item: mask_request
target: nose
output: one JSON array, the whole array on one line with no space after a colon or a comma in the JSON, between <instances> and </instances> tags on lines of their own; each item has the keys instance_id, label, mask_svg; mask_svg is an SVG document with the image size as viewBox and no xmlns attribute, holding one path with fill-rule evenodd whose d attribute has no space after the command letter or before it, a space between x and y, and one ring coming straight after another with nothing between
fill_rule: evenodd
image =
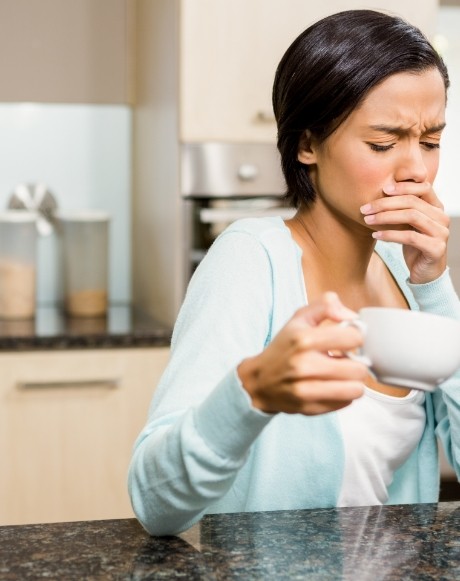
<instances>
[{"instance_id":1,"label":"nose","mask_svg":"<svg viewBox=\"0 0 460 581\"><path fill-rule=\"evenodd\" d=\"M398 160L398 164L395 174L395 181L411 181L419 183L426 181L428 174L428 170L424 158L424 153L418 141L414 143L407 144Z\"/></svg>"}]
</instances>

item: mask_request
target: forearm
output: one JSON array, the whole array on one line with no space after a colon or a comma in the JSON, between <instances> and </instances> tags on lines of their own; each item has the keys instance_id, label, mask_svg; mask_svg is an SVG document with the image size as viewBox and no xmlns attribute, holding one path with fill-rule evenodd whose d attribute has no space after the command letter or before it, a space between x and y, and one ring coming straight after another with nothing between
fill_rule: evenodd
<instances>
[{"instance_id":1,"label":"forearm","mask_svg":"<svg viewBox=\"0 0 460 581\"><path fill-rule=\"evenodd\" d=\"M437 425L436 432L442 443L446 456L460 479L460 370L440 386L440 389L433 394L435 416ZM409 285L419 306L422 311L458 319L460 319L460 301L452 283L448 270L446 270L441 277L430 283L422 285Z\"/></svg>"},{"instance_id":2,"label":"forearm","mask_svg":"<svg viewBox=\"0 0 460 581\"><path fill-rule=\"evenodd\" d=\"M200 519L206 509L225 495L231 487L238 472L244 463L251 445L272 417L252 408L248 397L239 384L233 371L209 395L199 406L171 419L171 425L157 427L137 445L130 468L129 487L134 510L144 527L153 535L175 534L187 528Z\"/></svg>"}]
</instances>

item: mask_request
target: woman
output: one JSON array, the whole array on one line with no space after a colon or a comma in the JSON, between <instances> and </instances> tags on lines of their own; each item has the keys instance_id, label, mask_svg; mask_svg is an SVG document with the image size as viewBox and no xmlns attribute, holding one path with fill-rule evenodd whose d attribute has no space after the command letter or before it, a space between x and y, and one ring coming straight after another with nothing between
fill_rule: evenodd
<instances>
[{"instance_id":1,"label":"woman","mask_svg":"<svg viewBox=\"0 0 460 581\"><path fill-rule=\"evenodd\" d=\"M193 277L175 327L170 361L154 397L147 425L136 442L129 479L132 503L139 520L151 534L172 534L190 527L205 513L424 502L438 501L439 481L436 436L440 438L449 459L459 474L460 450L460 376L454 377L433 394L379 384L361 364L336 355L359 346L363 338L355 328L336 325L366 305L419 309L460 319L460 304L449 277L446 260L449 221L432 187L439 163L439 143L445 123L446 92L449 82L445 65L419 30L398 18L364 9L331 15L310 27L295 40L280 62L274 82L273 102L278 128L278 144L290 202L298 209L294 219L284 222L279 218L237 220L218 238Z\"/></svg>"}]
</instances>

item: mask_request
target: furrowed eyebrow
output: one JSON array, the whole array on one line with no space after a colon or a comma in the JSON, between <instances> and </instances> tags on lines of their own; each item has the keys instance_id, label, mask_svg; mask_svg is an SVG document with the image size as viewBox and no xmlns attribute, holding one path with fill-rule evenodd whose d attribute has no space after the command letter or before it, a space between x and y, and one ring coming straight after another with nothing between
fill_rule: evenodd
<instances>
[{"instance_id":1,"label":"furrowed eyebrow","mask_svg":"<svg viewBox=\"0 0 460 581\"><path fill-rule=\"evenodd\" d=\"M378 125L372 125L369 127L373 130L380 132L397 136L401 136L407 134L411 132L411 128L406 128L394 126ZM436 133L441 132L445 128L446 124L445 122L428 128L424 131L424 135Z\"/></svg>"}]
</instances>

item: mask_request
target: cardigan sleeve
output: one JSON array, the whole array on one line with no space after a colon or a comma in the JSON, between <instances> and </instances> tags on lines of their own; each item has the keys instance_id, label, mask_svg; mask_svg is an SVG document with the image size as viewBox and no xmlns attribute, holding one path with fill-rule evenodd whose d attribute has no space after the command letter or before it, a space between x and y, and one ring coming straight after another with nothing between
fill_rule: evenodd
<instances>
[{"instance_id":1,"label":"cardigan sleeve","mask_svg":"<svg viewBox=\"0 0 460 581\"><path fill-rule=\"evenodd\" d=\"M445 382L433 394L433 400L436 423L436 434L442 443L447 459L455 471L460 481L460 369L454 375ZM420 310L460 320L460 300L453 286L449 273L448 268L441 277L429 283L418 285L407 283L413 294L419 306Z\"/></svg>"},{"instance_id":2,"label":"cardigan sleeve","mask_svg":"<svg viewBox=\"0 0 460 581\"><path fill-rule=\"evenodd\" d=\"M226 494L247 457L252 444L272 417L254 408L236 373L236 367L243 358L260 353L269 339L272 302L272 289L270 261L263 246L255 236L233 229L217 239L193 276L174 329L170 360L152 401L146 426L135 443L128 480L132 505L138 519L151 534L175 534L188 528L202 517L207 508Z\"/></svg>"}]
</instances>

